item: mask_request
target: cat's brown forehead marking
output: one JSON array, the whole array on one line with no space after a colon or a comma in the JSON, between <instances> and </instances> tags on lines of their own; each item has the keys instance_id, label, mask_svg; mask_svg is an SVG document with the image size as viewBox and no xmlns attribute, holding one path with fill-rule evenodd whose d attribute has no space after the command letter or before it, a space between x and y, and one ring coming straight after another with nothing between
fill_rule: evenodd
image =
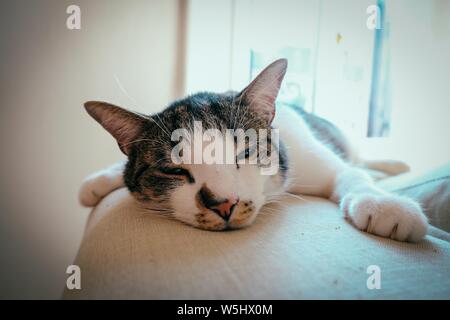
<instances>
[{"instance_id":1,"label":"cat's brown forehead marking","mask_svg":"<svg viewBox=\"0 0 450 320\"><path fill-rule=\"evenodd\" d=\"M175 109L179 112L187 111L187 106L185 105L180 105Z\"/></svg>"},{"instance_id":2,"label":"cat's brown forehead marking","mask_svg":"<svg viewBox=\"0 0 450 320\"><path fill-rule=\"evenodd\" d=\"M188 120L190 115L189 113L186 105L181 105L175 109L174 114L176 114L176 116L184 120L184 121Z\"/></svg>"}]
</instances>

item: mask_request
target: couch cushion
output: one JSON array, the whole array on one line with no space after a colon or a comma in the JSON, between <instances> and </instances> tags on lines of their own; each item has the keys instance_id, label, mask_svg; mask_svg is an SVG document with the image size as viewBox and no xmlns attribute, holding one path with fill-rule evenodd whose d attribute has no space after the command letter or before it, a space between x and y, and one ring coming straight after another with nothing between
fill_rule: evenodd
<instances>
[{"instance_id":1,"label":"couch cushion","mask_svg":"<svg viewBox=\"0 0 450 320\"><path fill-rule=\"evenodd\" d=\"M377 183L385 189L416 199L422 206L429 219L430 224L437 228L450 232L450 163L425 174L417 174L413 172L386 179Z\"/></svg>"},{"instance_id":2,"label":"couch cushion","mask_svg":"<svg viewBox=\"0 0 450 320\"><path fill-rule=\"evenodd\" d=\"M106 197L92 213L75 262L82 269L81 291L65 291L64 298L70 299L89 298L221 299L296 299L309 298L356 299L379 298L395 299L416 298L450 298L450 242L431 235L418 244L403 243L367 234L356 230L343 219L335 204L322 199L308 197L303 200L288 198L281 207L271 207L266 214L261 214L253 226L240 230L224 232L203 231L140 209L125 189L120 189ZM366 283L368 278L367 267L377 265L381 270L381 289L368 290Z\"/></svg>"}]
</instances>

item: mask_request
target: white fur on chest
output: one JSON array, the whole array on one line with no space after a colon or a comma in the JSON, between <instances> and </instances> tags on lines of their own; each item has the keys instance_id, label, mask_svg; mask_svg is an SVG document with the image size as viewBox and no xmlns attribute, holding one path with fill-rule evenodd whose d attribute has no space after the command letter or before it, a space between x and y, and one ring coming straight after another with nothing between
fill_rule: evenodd
<instances>
[{"instance_id":1,"label":"white fur on chest","mask_svg":"<svg viewBox=\"0 0 450 320\"><path fill-rule=\"evenodd\" d=\"M295 193L299 193L307 195L319 195L328 196L332 188L330 177L333 177L333 173L337 166L344 165L342 161L336 161L336 157L328 148L315 138L305 121L297 112L286 106L280 106L277 110L275 118L273 122L273 127L280 129L280 137L286 148L289 169L288 172L289 182L287 191ZM322 162L325 165L317 165Z\"/></svg>"}]
</instances>

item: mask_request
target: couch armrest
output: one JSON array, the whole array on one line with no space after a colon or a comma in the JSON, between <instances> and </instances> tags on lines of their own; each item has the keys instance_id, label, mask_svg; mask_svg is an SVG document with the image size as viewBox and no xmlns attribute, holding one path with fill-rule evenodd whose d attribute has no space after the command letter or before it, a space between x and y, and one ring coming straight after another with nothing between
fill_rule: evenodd
<instances>
[{"instance_id":1,"label":"couch armrest","mask_svg":"<svg viewBox=\"0 0 450 320\"><path fill-rule=\"evenodd\" d=\"M306 197L304 201L288 198L280 207L272 207L269 213L260 215L252 227L235 231L215 232L196 229L174 220L140 210L125 188L111 193L92 211L80 249L74 263L80 266L82 274L81 290L64 291L64 299L108 298L193 299L290 299L313 298L353 299L364 298L450 298L450 243L432 236L417 244L404 243L378 237L358 231L344 220L336 205L323 199ZM381 269L382 281L380 290L369 290L366 285L368 275L366 271L369 265L378 265Z\"/></svg>"},{"instance_id":2,"label":"couch armrest","mask_svg":"<svg viewBox=\"0 0 450 320\"><path fill-rule=\"evenodd\" d=\"M438 228L450 233L450 163L425 174L416 174L413 172L405 174L379 181L378 184L384 189L416 199L422 206L426 215L428 216L430 224Z\"/></svg>"}]
</instances>

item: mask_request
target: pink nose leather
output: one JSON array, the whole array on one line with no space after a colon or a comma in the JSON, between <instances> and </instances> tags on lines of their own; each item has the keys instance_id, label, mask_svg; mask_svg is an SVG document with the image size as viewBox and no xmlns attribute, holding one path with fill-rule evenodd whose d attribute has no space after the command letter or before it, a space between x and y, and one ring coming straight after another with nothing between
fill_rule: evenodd
<instances>
[{"instance_id":1,"label":"pink nose leather","mask_svg":"<svg viewBox=\"0 0 450 320\"><path fill-rule=\"evenodd\" d=\"M227 220L231 215L235 205L239 202L239 199L234 197L229 197L226 201L220 204L213 207L215 209L219 211L220 216Z\"/></svg>"}]
</instances>

